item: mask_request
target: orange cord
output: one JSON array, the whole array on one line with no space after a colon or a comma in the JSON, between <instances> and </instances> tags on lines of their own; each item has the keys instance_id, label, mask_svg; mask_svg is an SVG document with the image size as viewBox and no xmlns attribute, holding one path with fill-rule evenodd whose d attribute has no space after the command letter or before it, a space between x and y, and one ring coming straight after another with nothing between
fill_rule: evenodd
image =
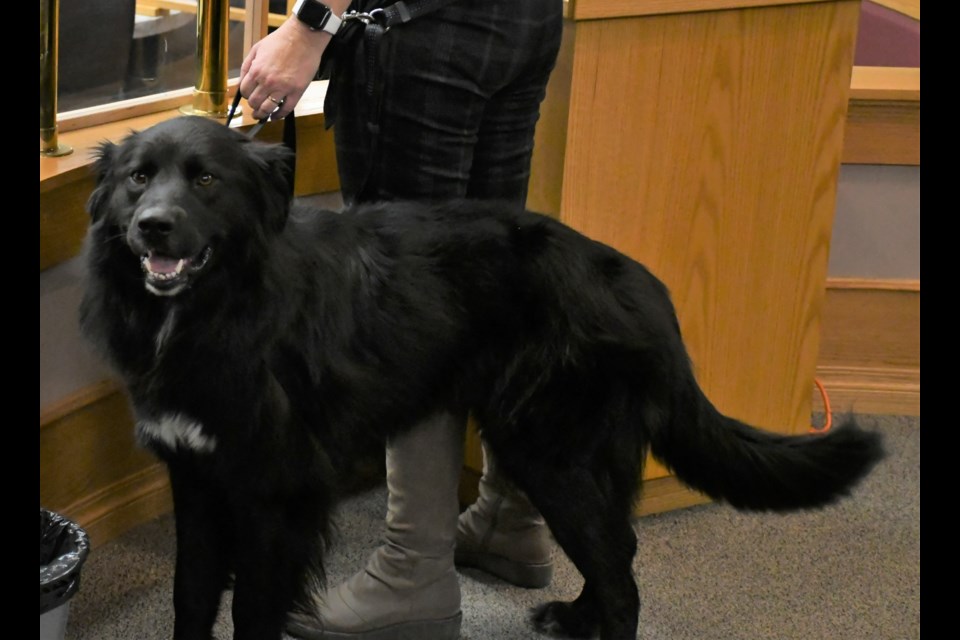
<instances>
[{"instance_id":1,"label":"orange cord","mask_svg":"<svg viewBox=\"0 0 960 640\"><path fill-rule=\"evenodd\" d=\"M826 413L825 424L821 427L811 426L810 432L814 433L823 433L829 431L832 426L832 414L828 395L823 385L818 379L814 378L814 383L820 392L824 407L825 415Z\"/></svg>"}]
</instances>

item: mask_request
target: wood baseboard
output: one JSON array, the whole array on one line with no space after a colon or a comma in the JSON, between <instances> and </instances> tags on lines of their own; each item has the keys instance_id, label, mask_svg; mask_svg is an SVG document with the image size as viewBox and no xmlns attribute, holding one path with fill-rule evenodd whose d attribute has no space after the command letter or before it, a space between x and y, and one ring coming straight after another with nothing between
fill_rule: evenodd
<instances>
[{"instance_id":1,"label":"wood baseboard","mask_svg":"<svg viewBox=\"0 0 960 640\"><path fill-rule=\"evenodd\" d=\"M821 330L821 346L816 375L827 391L834 413L846 412L909 415L920 415L920 284L918 280L883 280L834 278L828 281ZM818 391L810 390L814 395L814 410L823 410L823 404Z\"/></svg>"},{"instance_id":2,"label":"wood baseboard","mask_svg":"<svg viewBox=\"0 0 960 640\"><path fill-rule=\"evenodd\" d=\"M86 530L95 544L105 543L133 527L170 511L172 504L165 470L152 455L142 450L134 441L133 424L125 394L116 382L107 380L83 389L42 411L40 417L40 505L75 521Z\"/></svg>"},{"instance_id":3,"label":"wood baseboard","mask_svg":"<svg viewBox=\"0 0 960 640\"><path fill-rule=\"evenodd\" d=\"M847 413L920 416L920 369L903 368L817 366L817 376L827 393L832 413L839 415ZM813 410L820 413L826 408L818 390L813 397Z\"/></svg>"},{"instance_id":4,"label":"wood baseboard","mask_svg":"<svg viewBox=\"0 0 960 640\"><path fill-rule=\"evenodd\" d=\"M173 504L166 468L162 464L157 463L116 482L63 509L62 514L81 525L87 532L94 544L100 544L118 537L130 529L171 511Z\"/></svg>"}]
</instances>

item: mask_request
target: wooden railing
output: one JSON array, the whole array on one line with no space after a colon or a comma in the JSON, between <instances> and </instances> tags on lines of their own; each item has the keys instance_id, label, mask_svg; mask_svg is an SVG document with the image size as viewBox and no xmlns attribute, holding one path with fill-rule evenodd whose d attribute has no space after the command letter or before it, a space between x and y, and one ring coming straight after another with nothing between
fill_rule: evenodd
<instances>
[{"instance_id":1,"label":"wooden railing","mask_svg":"<svg viewBox=\"0 0 960 640\"><path fill-rule=\"evenodd\" d=\"M197 0L138 0L136 7L137 14L144 16L160 16L167 15L172 11L191 13L197 13ZM287 5L288 10L287 14L280 14L272 13L268 14L268 27L279 27L286 19L294 1L288 0ZM229 14L230 20L240 22L246 21L246 9L231 6Z\"/></svg>"}]
</instances>

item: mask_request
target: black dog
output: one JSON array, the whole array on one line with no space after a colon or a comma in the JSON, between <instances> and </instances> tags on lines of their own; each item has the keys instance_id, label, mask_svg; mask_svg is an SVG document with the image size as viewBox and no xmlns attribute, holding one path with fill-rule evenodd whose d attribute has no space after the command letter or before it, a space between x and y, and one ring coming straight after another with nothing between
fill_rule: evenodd
<instances>
[{"instance_id":1,"label":"black dog","mask_svg":"<svg viewBox=\"0 0 960 640\"><path fill-rule=\"evenodd\" d=\"M636 638L639 598L630 566L637 546L631 519L644 454L649 450L690 486L743 510L788 510L821 506L848 492L882 455L880 438L849 423L822 435L787 437L760 430L719 414L697 386L667 290L645 267L549 218L495 203L377 204L339 214L290 203L287 149L255 142L211 120L182 117L101 147L96 165L98 183L87 204L92 220L87 242L89 281L82 307L82 328L112 362L130 390L140 440L168 464L174 498L178 549L174 593L176 638L209 638L223 589L233 573L235 638L280 639L286 615L322 577L322 559L338 470L367 439L382 439L445 409L474 415L500 466L541 511L560 545L586 579L576 603L547 603L534 614L538 627L572 635L599 633L605 639Z\"/></svg>"}]
</instances>

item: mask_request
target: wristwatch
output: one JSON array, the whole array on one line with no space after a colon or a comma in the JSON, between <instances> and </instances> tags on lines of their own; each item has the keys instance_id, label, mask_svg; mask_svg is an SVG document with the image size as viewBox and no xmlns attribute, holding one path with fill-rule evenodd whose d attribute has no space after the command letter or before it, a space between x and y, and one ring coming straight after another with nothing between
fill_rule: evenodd
<instances>
[{"instance_id":1,"label":"wristwatch","mask_svg":"<svg viewBox=\"0 0 960 640\"><path fill-rule=\"evenodd\" d=\"M342 23L341 18L335 15L329 7L318 0L297 0L292 10L292 14L312 30L317 31L323 31L335 36Z\"/></svg>"}]
</instances>

